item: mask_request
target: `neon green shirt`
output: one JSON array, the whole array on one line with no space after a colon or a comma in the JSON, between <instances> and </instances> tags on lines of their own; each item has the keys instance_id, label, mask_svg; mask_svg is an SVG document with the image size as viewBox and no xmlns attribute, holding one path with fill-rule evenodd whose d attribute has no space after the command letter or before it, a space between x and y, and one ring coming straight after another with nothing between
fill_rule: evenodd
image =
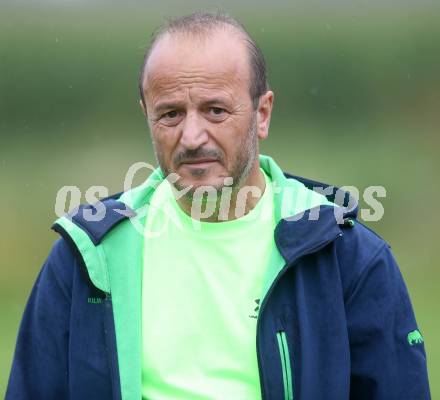
<instances>
[{"instance_id":1,"label":"neon green shirt","mask_svg":"<svg viewBox=\"0 0 440 400\"><path fill-rule=\"evenodd\" d=\"M145 228L144 263L142 286L142 399L156 400L169 399L177 400L220 399L248 400L260 398L260 387L256 348L256 326L259 302L265 272L275 245L273 235L275 223L272 186L269 178L265 173L266 187L263 195L253 210L243 217L229 221L212 223L196 221L182 211L173 196L169 183L165 180L156 189L151 200Z\"/></svg>"}]
</instances>

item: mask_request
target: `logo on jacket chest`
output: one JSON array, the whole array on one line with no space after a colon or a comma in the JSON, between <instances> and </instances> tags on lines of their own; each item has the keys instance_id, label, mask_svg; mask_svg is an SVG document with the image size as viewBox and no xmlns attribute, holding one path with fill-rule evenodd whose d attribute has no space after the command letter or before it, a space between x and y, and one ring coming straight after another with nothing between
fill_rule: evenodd
<instances>
[{"instance_id":1,"label":"logo on jacket chest","mask_svg":"<svg viewBox=\"0 0 440 400\"><path fill-rule=\"evenodd\" d=\"M98 297L88 297L87 302L90 304L101 304L102 302L102 298Z\"/></svg>"}]
</instances>

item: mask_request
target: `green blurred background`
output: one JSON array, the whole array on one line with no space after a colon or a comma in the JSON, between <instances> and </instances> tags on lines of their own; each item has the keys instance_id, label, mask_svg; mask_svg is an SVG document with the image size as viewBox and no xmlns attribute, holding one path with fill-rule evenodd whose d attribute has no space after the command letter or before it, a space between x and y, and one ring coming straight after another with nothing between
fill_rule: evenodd
<instances>
[{"instance_id":1,"label":"green blurred background","mask_svg":"<svg viewBox=\"0 0 440 400\"><path fill-rule=\"evenodd\" d=\"M439 245L439 214L435 206L439 198L440 146L440 3L425 1L317 1L285 2L276 0L258 5L252 2L197 3L129 1L3 1L0 7L0 203L2 212L0 236L0 306L1 324L0 365L0 395L5 390L20 318L34 280L57 235L48 229L56 216L54 210L56 193L63 185L76 185L84 192L90 185L105 185L113 192L122 190L124 176L129 166L136 161L155 163L146 123L138 105L137 78L142 57L153 28L164 21L164 17L181 15L199 9L214 10L218 7L239 18L259 42L267 59L270 84L275 93L275 107L269 139L263 143L262 152L273 156L287 172L338 185L354 185L362 190L369 185L383 185L387 191L384 219L367 223L390 243L406 280L426 346L433 399L440 395L440 355L439 286L440 271L437 253Z\"/></svg>"}]
</instances>

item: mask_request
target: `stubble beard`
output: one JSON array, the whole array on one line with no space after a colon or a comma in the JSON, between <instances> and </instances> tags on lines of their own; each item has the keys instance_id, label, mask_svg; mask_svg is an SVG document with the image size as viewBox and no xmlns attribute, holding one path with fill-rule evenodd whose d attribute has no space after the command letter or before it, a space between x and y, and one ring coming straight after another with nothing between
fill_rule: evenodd
<instances>
[{"instance_id":1,"label":"stubble beard","mask_svg":"<svg viewBox=\"0 0 440 400\"><path fill-rule=\"evenodd\" d=\"M238 153L237 159L232 168L228 173L228 177L232 178L232 185L227 186L232 188L232 193L236 194L240 189L250 174L258 156L258 144L256 120L256 112L254 110L248 130L241 143L237 145L237 149L242 149ZM178 192L183 193L187 201L192 202L196 193L198 186L189 187L181 183L180 178L175 181L173 180L172 185ZM178 173L167 167L162 154L158 149L151 134L156 160L166 178L174 174L178 175ZM204 156L213 156L217 155L220 160L225 160L218 152L213 152L196 151L187 151L186 154L193 154L194 158ZM215 185L202 185L210 187L210 189L217 192L217 198L220 198L221 192L226 185L223 183ZM194 176L202 175L204 171L195 171Z\"/></svg>"}]
</instances>

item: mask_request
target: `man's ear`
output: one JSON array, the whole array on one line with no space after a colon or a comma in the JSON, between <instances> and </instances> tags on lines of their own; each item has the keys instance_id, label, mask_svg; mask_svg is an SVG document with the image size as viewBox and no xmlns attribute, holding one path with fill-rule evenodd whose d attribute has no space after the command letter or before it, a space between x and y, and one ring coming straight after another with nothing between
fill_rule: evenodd
<instances>
[{"instance_id":1,"label":"man's ear","mask_svg":"<svg viewBox=\"0 0 440 400\"><path fill-rule=\"evenodd\" d=\"M139 105L140 104L143 114L146 116L144 117L148 117L147 112L146 110L143 102L141 98L139 101Z\"/></svg>"},{"instance_id":2,"label":"man's ear","mask_svg":"<svg viewBox=\"0 0 440 400\"><path fill-rule=\"evenodd\" d=\"M272 91L268 91L260 97L257 111L257 134L260 140L266 139L268 135L271 116L274 98L274 94Z\"/></svg>"}]
</instances>

